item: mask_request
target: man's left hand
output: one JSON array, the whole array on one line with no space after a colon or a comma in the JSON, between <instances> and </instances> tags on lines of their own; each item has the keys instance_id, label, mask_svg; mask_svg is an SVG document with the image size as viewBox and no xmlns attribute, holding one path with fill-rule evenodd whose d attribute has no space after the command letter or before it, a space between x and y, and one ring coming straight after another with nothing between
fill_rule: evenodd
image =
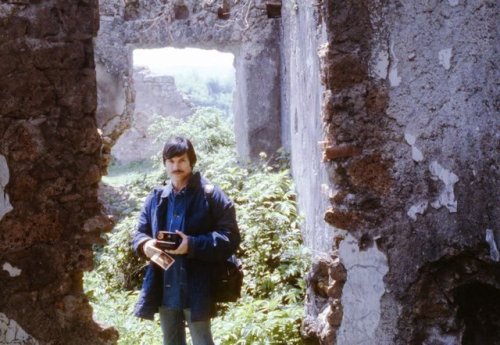
<instances>
[{"instance_id":1,"label":"man's left hand","mask_svg":"<svg viewBox=\"0 0 500 345\"><path fill-rule=\"evenodd\" d=\"M176 232L182 239L181 243L177 249L173 250L166 250L164 251L170 254L179 255L187 254L188 252L188 236L182 232L177 230Z\"/></svg>"}]
</instances>

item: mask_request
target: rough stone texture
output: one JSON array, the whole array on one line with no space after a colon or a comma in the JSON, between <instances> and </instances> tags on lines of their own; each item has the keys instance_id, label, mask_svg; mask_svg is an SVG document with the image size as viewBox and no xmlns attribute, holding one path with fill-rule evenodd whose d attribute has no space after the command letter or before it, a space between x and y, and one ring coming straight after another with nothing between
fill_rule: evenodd
<instances>
[{"instance_id":1,"label":"rough stone texture","mask_svg":"<svg viewBox=\"0 0 500 345\"><path fill-rule=\"evenodd\" d=\"M316 336L322 344L415 344L498 343L497 304L499 292L499 267L495 249L500 241L498 201L494 191L498 190L498 99L495 95L497 68L497 4L492 1L429 1L423 2L353 1L304 2L288 1L283 6L296 17L283 18L285 75L284 80L283 123L288 126L293 168L300 199L306 200L306 241L320 257L338 251L338 256L347 271L347 278L342 290L343 317L339 327L332 326L319 311L309 308L306 326L316 324ZM309 109L310 116L324 120L324 133L321 145L326 163L322 169L317 166L319 159L314 147L301 139L316 137L319 131L304 113L295 109ZM303 97L312 89L319 91L318 78L306 73L313 55L311 51L319 53L323 99L321 112L317 111L318 101L313 97ZM323 208L325 221L333 226L326 230L317 220L318 212L307 211L311 204L318 205L323 193L328 195L331 205ZM304 170L325 169L331 179L320 189L317 185L322 173L312 176ZM295 56L302 56L303 69L292 71ZM362 260L355 265L351 251L367 258ZM308 289L308 301L317 300L317 292ZM308 30L313 33L307 39L299 35ZM293 106L293 98L300 98L300 106ZM324 335L323 329L329 329L332 334ZM486 297L478 297L475 289ZM364 293L356 298L355 291ZM321 39L324 30L327 39Z\"/></svg>"},{"instance_id":2,"label":"rough stone texture","mask_svg":"<svg viewBox=\"0 0 500 345\"><path fill-rule=\"evenodd\" d=\"M373 1L331 1L322 3L319 20L304 23L290 21L292 31L301 27L326 27L328 44L319 47L324 90L321 116L325 125L324 143L326 164L331 180L328 186L331 204L324 217L333 227L331 232L343 238L345 229L350 234L344 239L331 241L348 273L342 296L343 318L336 335L337 344L455 344L466 338L471 344L498 343L497 308L487 308L488 300L495 305L499 293L498 264L493 255L495 246L485 241L486 229L494 229L500 218L494 191L498 189L498 101L494 92L498 71L492 62L498 59L495 43L496 3L488 1L404 3ZM309 90L299 88L305 83L299 74L290 73L290 90L296 86L303 94ZM314 3L292 3L300 14L314 13ZM362 262L351 264L351 251L370 257L368 266ZM468 260L474 261L474 268L465 278L461 272ZM304 109L316 109L320 101L305 99ZM298 39L298 51L311 51L308 42ZM481 300L473 296L476 288L487 296ZM317 337L325 344L330 343L323 333L318 332ZM323 228L313 231L313 236L325 237ZM348 297L357 291L363 291L363 298ZM456 277L440 283L442 277L456 273ZM295 163L308 160L302 154L296 156ZM313 312L317 323L325 324L321 316ZM378 283L369 286L365 278ZM500 240L497 228L493 237ZM292 50L290 55L302 53Z\"/></svg>"},{"instance_id":3,"label":"rough stone texture","mask_svg":"<svg viewBox=\"0 0 500 345\"><path fill-rule=\"evenodd\" d=\"M144 159L153 155L159 151L158 145L155 140L147 135L148 128L154 123L155 116L170 116L178 118L185 118L193 113L193 105L188 101L184 99L181 93L177 90L174 78L169 76L154 76L146 69L134 69L133 77L135 92L135 109L130 126L119 138L113 146L112 154L113 158L122 163L126 163L139 160Z\"/></svg>"},{"instance_id":4,"label":"rough stone texture","mask_svg":"<svg viewBox=\"0 0 500 345\"><path fill-rule=\"evenodd\" d=\"M499 190L498 157L498 118L499 105L493 76L498 76L498 70L491 62L498 59L496 30L498 21L498 5L491 1L449 1L406 5L392 10L386 27L391 33L385 40L390 57L389 84L391 71L400 78L399 84L390 89L387 114L397 121L392 133L398 138L388 147L396 163L393 175L397 183L392 199L401 203L392 213L398 216L384 222L389 226L398 226L385 244L389 262L397 261L397 269L391 269L386 279L387 286L404 309L400 317L395 342L401 344L437 341L431 337L422 339L422 334L435 334L437 329L444 333L447 328L438 316L432 325L408 328L408 320L415 317L415 309L430 296L437 299L445 290L464 295L460 298L451 298L445 303L452 315L443 316L459 325L456 331L466 337L481 337L469 343L498 343L498 325L492 325L499 318L492 310L481 312L483 302L468 311L472 321L455 311L465 308L465 299L473 300L475 293L465 288L467 282L463 277L432 288L427 283L419 289L419 281L426 279L442 280L443 275L431 268L445 262L449 270L454 266L463 267L466 263L464 256L480 262L476 282L486 290L491 289L498 295L500 281L498 274L500 267L490 256L485 240L486 228L496 229L496 241L500 242L498 198L493 191ZM400 139L406 131L417 137L414 144L422 153L421 164ZM430 205L417 220L408 219L405 213L411 206L422 200L428 201ZM416 286L419 298L415 300L409 294ZM411 17L415 24L407 26ZM496 298L493 291L491 303ZM483 322L484 328L478 327Z\"/></svg>"},{"instance_id":5,"label":"rough stone texture","mask_svg":"<svg viewBox=\"0 0 500 345\"><path fill-rule=\"evenodd\" d=\"M184 118L192 114L193 105L180 93L176 86L174 77L168 76L155 76L146 68L139 69L135 67L133 75L136 96L135 101L135 115L141 117L153 114L166 115L178 118Z\"/></svg>"},{"instance_id":6,"label":"rough stone texture","mask_svg":"<svg viewBox=\"0 0 500 345\"><path fill-rule=\"evenodd\" d=\"M122 119L120 116L130 109L131 96L126 87L126 81L121 77L106 70L106 68L102 63L96 62L97 98L97 107L96 111L97 119L97 125L108 138L114 143L123 132L129 127L130 119Z\"/></svg>"},{"instance_id":7,"label":"rough stone texture","mask_svg":"<svg viewBox=\"0 0 500 345\"><path fill-rule=\"evenodd\" d=\"M335 343L336 339L336 330L340 325L343 315L343 307L341 303L342 293L347 276L346 270L340 260L337 252L333 252L332 255L319 257L313 264L307 278L308 285L307 290L306 308L307 314L302 326L302 333L306 338L317 339L322 343L329 344Z\"/></svg>"},{"instance_id":8,"label":"rough stone texture","mask_svg":"<svg viewBox=\"0 0 500 345\"><path fill-rule=\"evenodd\" d=\"M99 165L101 142L95 122L96 92L92 41L98 29L97 1L3 1L0 5L0 115L0 172L2 211L0 222L0 344L109 344L116 341L116 332L99 327L92 319L92 312L82 288L82 271L92 269L92 243L98 241L101 224L83 231L87 220L97 217L109 224L109 220L103 216L97 198L97 184L100 178ZM10 199L13 208L7 213L6 205Z\"/></svg>"},{"instance_id":9,"label":"rough stone texture","mask_svg":"<svg viewBox=\"0 0 500 345\"><path fill-rule=\"evenodd\" d=\"M121 113L112 110L112 114L106 111L109 106L98 109L98 122L111 124L103 128L103 133L113 145L117 136L130 125L134 106L134 96L132 76L132 51L137 48L192 47L230 52L235 55L236 79L236 98L234 103L235 127L238 151L243 159L255 158L262 151L272 154L281 146L280 135L281 131L280 118L280 84L279 19L268 18L265 1L193 1L187 0L171 2L153 0L116 2L110 0L100 2L101 19L99 35L96 40L96 60L104 66L109 80L114 80L120 101L126 95L126 106ZM106 101L112 104L117 103L111 97Z\"/></svg>"}]
</instances>

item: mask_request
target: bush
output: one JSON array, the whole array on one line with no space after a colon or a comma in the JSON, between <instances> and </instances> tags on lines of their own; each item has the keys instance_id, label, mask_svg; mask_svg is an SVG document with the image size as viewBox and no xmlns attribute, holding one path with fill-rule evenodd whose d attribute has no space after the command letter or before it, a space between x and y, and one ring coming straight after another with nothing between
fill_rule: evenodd
<instances>
[{"instance_id":1,"label":"bush","mask_svg":"<svg viewBox=\"0 0 500 345\"><path fill-rule=\"evenodd\" d=\"M175 119L159 118L151 130L160 144L171 135L183 135L192 139L199 159L198 168L214 183L218 184L236 204L238 221L242 236L242 242L239 254L244 263L245 276L243 298L236 303L220 306L219 317L214 320L213 332L221 344L301 344L299 327L303 312L303 302L305 287L303 278L309 265L308 254L302 244L301 235L298 225L299 220L296 208L296 198L289 172L286 168L286 159L277 159L280 165L270 166L265 160L265 154L257 164L245 167L238 165L235 151L234 136L229 124L215 109L202 109L185 122ZM96 308L98 318L112 324L123 323L119 326L123 339L143 339L128 334L136 331L137 324L109 311L117 303L131 303L142 280L142 273L145 262L138 259L131 251L130 242L139 209L146 194L165 177L157 163L158 170L138 176L125 186L133 201L128 213L121 218L108 238L108 245L102 249L96 259L96 271L91 274L87 284L87 290L92 296L92 302L106 300L105 307ZM120 306L120 312L130 311L129 307ZM161 163L160 153L155 159ZM94 285L99 281L99 289Z\"/></svg>"}]
</instances>

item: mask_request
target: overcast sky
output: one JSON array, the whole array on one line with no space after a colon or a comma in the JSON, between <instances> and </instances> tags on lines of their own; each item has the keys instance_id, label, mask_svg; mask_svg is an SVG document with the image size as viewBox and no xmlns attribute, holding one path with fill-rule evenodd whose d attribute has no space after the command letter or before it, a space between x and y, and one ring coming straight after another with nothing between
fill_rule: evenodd
<instances>
[{"instance_id":1,"label":"overcast sky","mask_svg":"<svg viewBox=\"0 0 500 345\"><path fill-rule=\"evenodd\" d=\"M234 56L230 53L224 53L214 50L207 50L191 48L180 49L168 47L170 48L152 49L136 49L133 53L133 58L134 66L146 66L155 74L167 74L181 70L189 69L198 70L211 70L218 73L234 73L233 62Z\"/></svg>"}]
</instances>

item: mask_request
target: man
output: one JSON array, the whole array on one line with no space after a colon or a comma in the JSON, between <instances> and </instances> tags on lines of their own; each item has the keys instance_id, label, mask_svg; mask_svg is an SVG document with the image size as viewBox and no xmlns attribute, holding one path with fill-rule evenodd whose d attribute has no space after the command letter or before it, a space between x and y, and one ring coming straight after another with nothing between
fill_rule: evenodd
<instances>
[{"instance_id":1,"label":"man","mask_svg":"<svg viewBox=\"0 0 500 345\"><path fill-rule=\"evenodd\" d=\"M170 182L164 187L154 189L146 199L139 218L138 226L133 238L133 247L137 254L154 260L159 251L157 237L159 231L176 232L182 240L177 249L164 251L175 261L165 270L152 262L147 267L141 292L134 313L138 317L152 319L155 313L159 311L164 345L186 345L184 321L188 324L193 345L213 345L210 322L214 309L211 293L212 268L232 255L239 245L240 236L236 221L234 205L220 189L212 185L198 173L192 173L197 159L193 146L187 138L177 137L166 142L163 152L163 160Z\"/></svg>"}]
</instances>

